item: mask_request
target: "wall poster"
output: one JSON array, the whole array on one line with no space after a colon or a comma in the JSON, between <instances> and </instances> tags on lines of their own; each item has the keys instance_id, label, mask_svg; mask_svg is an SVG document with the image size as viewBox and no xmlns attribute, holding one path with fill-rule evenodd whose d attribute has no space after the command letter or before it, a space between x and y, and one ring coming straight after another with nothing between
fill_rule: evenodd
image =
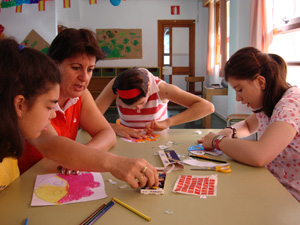
<instances>
[{"instance_id":1,"label":"wall poster","mask_svg":"<svg viewBox=\"0 0 300 225\"><path fill-rule=\"evenodd\" d=\"M106 59L110 60L117 59L142 59L142 29L96 29L96 33L99 46L103 50L107 53Z\"/></svg>"}]
</instances>

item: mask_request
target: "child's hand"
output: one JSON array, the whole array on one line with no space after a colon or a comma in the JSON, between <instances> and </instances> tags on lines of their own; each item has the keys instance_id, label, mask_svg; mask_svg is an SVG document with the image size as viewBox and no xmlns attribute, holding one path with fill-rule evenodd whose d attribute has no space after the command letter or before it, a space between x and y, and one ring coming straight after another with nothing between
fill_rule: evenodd
<instances>
[{"instance_id":1,"label":"child's hand","mask_svg":"<svg viewBox=\"0 0 300 225\"><path fill-rule=\"evenodd\" d=\"M211 132L209 133L205 136L198 140L198 143L202 143L203 147L207 150L213 150L212 142L213 138L217 135L215 133Z\"/></svg>"},{"instance_id":2,"label":"child's hand","mask_svg":"<svg viewBox=\"0 0 300 225\"><path fill-rule=\"evenodd\" d=\"M162 121L158 121L155 119L154 119L150 122L152 123L147 123L145 126L145 132L149 134L151 134L155 131L160 131L168 128L169 127L166 120Z\"/></svg>"},{"instance_id":3,"label":"child's hand","mask_svg":"<svg viewBox=\"0 0 300 225\"><path fill-rule=\"evenodd\" d=\"M141 132L143 132L142 130L134 129L127 127L126 127L122 125L116 125L114 128L115 131L118 136L123 137L130 140L133 138L141 139L142 138L146 138L146 135Z\"/></svg>"}]
</instances>

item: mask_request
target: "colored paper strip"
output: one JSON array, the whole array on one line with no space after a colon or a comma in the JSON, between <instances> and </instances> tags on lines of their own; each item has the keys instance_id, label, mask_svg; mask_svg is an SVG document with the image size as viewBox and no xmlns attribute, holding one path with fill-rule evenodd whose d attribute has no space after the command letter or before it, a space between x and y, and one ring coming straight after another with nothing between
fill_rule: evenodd
<instances>
[{"instance_id":1,"label":"colored paper strip","mask_svg":"<svg viewBox=\"0 0 300 225\"><path fill-rule=\"evenodd\" d=\"M92 4L97 4L97 0L89 0L89 4L91 5Z\"/></svg>"},{"instance_id":2,"label":"colored paper strip","mask_svg":"<svg viewBox=\"0 0 300 225\"><path fill-rule=\"evenodd\" d=\"M38 2L38 10L41 11L45 11L45 1L42 0Z\"/></svg>"},{"instance_id":3,"label":"colored paper strip","mask_svg":"<svg viewBox=\"0 0 300 225\"><path fill-rule=\"evenodd\" d=\"M64 0L64 2L63 7L66 8L71 8L71 1L69 0Z\"/></svg>"},{"instance_id":4,"label":"colored paper strip","mask_svg":"<svg viewBox=\"0 0 300 225\"><path fill-rule=\"evenodd\" d=\"M22 13L22 5L18 5L17 7L16 5L16 13Z\"/></svg>"}]
</instances>

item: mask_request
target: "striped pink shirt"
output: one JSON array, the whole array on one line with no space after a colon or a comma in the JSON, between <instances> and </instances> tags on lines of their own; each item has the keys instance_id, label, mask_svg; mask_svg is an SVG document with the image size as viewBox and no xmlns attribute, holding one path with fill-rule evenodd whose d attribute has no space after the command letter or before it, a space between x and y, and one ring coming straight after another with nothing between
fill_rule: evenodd
<instances>
[{"instance_id":1,"label":"striped pink shirt","mask_svg":"<svg viewBox=\"0 0 300 225\"><path fill-rule=\"evenodd\" d=\"M150 94L146 104L144 104L140 110L136 109L135 107L129 106L123 103L118 96L116 103L118 110L121 124L127 127L140 129L144 129L146 123L150 123L154 119L160 121L164 120L168 118L168 114L167 109L168 102L162 102L158 94L159 90L159 84L164 81L159 78L155 76L147 70L145 69L149 78L150 86L149 90Z\"/></svg>"}]
</instances>

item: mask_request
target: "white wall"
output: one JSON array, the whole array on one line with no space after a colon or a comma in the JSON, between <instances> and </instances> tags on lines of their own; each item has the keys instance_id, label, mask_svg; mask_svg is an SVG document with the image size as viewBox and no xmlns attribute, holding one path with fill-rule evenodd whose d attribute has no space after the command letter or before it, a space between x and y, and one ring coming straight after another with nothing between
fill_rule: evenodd
<instances>
[{"instance_id":1,"label":"white wall","mask_svg":"<svg viewBox=\"0 0 300 225\"><path fill-rule=\"evenodd\" d=\"M251 0L242 0L244 1L236 0L230 0L230 35L229 54L230 56L236 52L239 49L243 47L249 46L250 40L249 41L250 35L250 10ZM251 110L244 105L240 103L235 101L235 92L229 85L228 94L228 115L236 113L241 113L250 114Z\"/></svg>"},{"instance_id":2,"label":"white wall","mask_svg":"<svg viewBox=\"0 0 300 225\"><path fill-rule=\"evenodd\" d=\"M81 28L85 27L94 31L99 28L122 28L127 29L131 28L142 29L143 55L143 59L132 59L106 60L98 62L98 66L113 66L117 67L136 66L143 66L154 67L158 65L157 40L157 20L173 20L180 19L201 21L196 23L196 30L203 32L197 32L196 57L196 71L204 71L206 59L205 55L206 47L207 8L203 8L201 3L198 11L198 0L165 0L161 1L155 0L138 0L122 1L119 6L114 6L110 4L109 0L98 0L98 4L89 6L88 1L78 0L80 1L72 1L72 7L69 9L64 9L61 2L57 2L57 16L58 24L68 27ZM170 10L171 5L180 5L180 15L171 15Z\"/></svg>"},{"instance_id":3,"label":"white wall","mask_svg":"<svg viewBox=\"0 0 300 225\"><path fill-rule=\"evenodd\" d=\"M46 1L45 5L46 11L38 11L38 4L23 4L22 9L22 13L15 13L15 7L6 8L2 8L0 14L0 22L4 27L4 34L9 37L12 36L19 42L22 42L29 33L33 29L38 33L50 44L53 39L57 33L57 28L55 6L55 1Z\"/></svg>"},{"instance_id":4,"label":"white wall","mask_svg":"<svg viewBox=\"0 0 300 225\"><path fill-rule=\"evenodd\" d=\"M98 4L94 5L89 5L88 0L71 0L71 8L63 9L63 1L46 1L46 11L39 13L37 4L28 5L24 3L22 13L15 13L15 7L2 9L0 13L0 22L5 28L4 33L8 36L14 36L20 43L24 39L31 30L35 29L49 44L57 34L57 25L63 25L67 27L80 28L87 28L94 31L98 28L135 28L142 29L143 40L143 59L138 59L106 60L98 62L97 66L112 66L116 67L139 66L144 66L153 67L157 66L157 20L177 20L181 19L190 20L196 20L196 75L203 76L206 72L207 29L208 7L202 7L202 1L198 0L132 0L122 1L119 6L112 6L108 0L98 0ZM230 55L240 48L249 45L250 5L251 0L230 0L230 12L231 16L230 27ZM248 109L235 102L235 93L230 87L228 96L216 96L212 99L218 114L225 118L230 114L248 112ZM205 84L218 83L222 80L217 75L207 77ZM180 5L180 15L170 15L170 5Z\"/></svg>"}]
</instances>

